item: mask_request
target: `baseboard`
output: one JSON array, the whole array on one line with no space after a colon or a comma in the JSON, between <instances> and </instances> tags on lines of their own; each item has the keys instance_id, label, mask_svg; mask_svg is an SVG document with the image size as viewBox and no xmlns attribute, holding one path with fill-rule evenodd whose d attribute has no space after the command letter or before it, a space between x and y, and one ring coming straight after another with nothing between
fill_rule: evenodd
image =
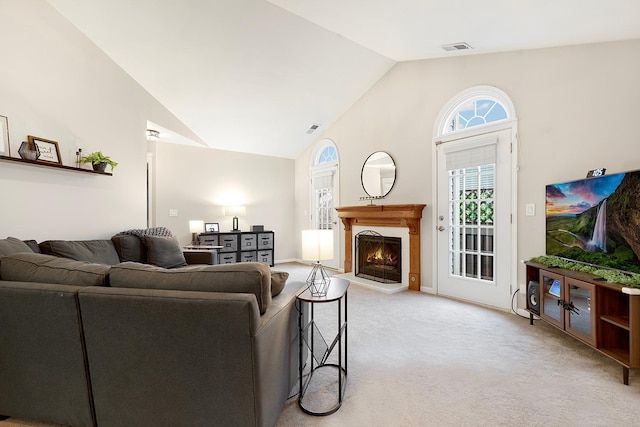
<instances>
[{"instance_id":1,"label":"baseboard","mask_svg":"<svg viewBox=\"0 0 640 427\"><path fill-rule=\"evenodd\" d=\"M276 260L275 259L274 264L278 264L291 263L296 262L301 263L301 261L297 259L279 259L281 260Z\"/></svg>"}]
</instances>

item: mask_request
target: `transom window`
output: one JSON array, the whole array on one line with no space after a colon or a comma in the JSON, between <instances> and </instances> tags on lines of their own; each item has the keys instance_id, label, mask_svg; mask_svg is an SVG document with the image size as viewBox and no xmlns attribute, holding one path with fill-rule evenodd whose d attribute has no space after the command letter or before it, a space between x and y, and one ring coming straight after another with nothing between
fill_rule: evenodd
<instances>
[{"instance_id":1,"label":"transom window","mask_svg":"<svg viewBox=\"0 0 640 427\"><path fill-rule=\"evenodd\" d=\"M451 132L476 126L480 126L508 118L505 108L496 100L483 97L481 98L471 99L458 107L451 116L447 132Z\"/></svg>"},{"instance_id":2,"label":"transom window","mask_svg":"<svg viewBox=\"0 0 640 427\"><path fill-rule=\"evenodd\" d=\"M439 136L468 129L482 127L498 122L516 119L512 102L504 92L497 88L490 86L476 86L463 91L451 99L441 112L434 128L434 136Z\"/></svg>"},{"instance_id":3,"label":"transom window","mask_svg":"<svg viewBox=\"0 0 640 427\"><path fill-rule=\"evenodd\" d=\"M332 145L328 145L320 152L316 160L315 165L320 165L330 163L337 162L338 158L336 147Z\"/></svg>"}]
</instances>

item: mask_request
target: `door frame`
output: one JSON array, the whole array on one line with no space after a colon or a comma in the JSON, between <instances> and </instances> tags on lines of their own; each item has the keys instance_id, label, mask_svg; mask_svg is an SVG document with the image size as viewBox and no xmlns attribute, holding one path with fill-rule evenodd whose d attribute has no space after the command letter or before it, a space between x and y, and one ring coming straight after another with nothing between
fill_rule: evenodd
<instances>
[{"instance_id":1,"label":"door frame","mask_svg":"<svg viewBox=\"0 0 640 427\"><path fill-rule=\"evenodd\" d=\"M432 207L431 211L432 215L431 222L433 226L432 233L432 287L429 293L438 294L438 248L436 236L438 205L438 161L436 149L438 144L454 141L460 139L480 136L484 134L505 130L511 130L511 166L510 170L511 182L511 247L509 263L509 289L511 297L519 286L517 282L518 264L518 240L517 235L518 225L517 196L518 146L517 119L510 119L490 124L480 127L476 127L441 135L434 136L431 143L432 149Z\"/></svg>"},{"instance_id":2,"label":"door frame","mask_svg":"<svg viewBox=\"0 0 640 427\"><path fill-rule=\"evenodd\" d=\"M330 173L333 177L333 192L334 222L333 226L334 236L334 259L323 261L323 265L337 271L344 272L344 267L342 263L343 238L344 234L342 221L339 220L335 207L340 207L340 154L334 141L328 138L324 138L318 142L313 152L311 159L309 172L309 209L310 215L307 217L309 228L315 228L315 219L312 217L315 212L315 201L313 185L313 177L315 173ZM336 150L338 156L337 161L318 165L315 164L318 156L328 145L332 145Z\"/></svg>"}]
</instances>

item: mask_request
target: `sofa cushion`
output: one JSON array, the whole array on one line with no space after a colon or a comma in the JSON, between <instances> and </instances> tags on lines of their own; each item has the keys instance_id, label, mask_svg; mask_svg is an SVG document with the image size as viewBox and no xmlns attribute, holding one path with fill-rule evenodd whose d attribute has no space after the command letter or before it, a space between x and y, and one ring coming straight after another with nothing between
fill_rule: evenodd
<instances>
[{"instance_id":1,"label":"sofa cushion","mask_svg":"<svg viewBox=\"0 0 640 427\"><path fill-rule=\"evenodd\" d=\"M271 301L271 273L268 265L260 263L244 263L217 265L192 265L174 269L165 269L157 266L130 262L126 262L111 267L109 278L112 287L194 291L237 293L251 293L255 295L261 314L265 312Z\"/></svg>"},{"instance_id":2,"label":"sofa cushion","mask_svg":"<svg viewBox=\"0 0 640 427\"><path fill-rule=\"evenodd\" d=\"M29 245L23 241L19 239L12 237L8 237L5 239L0 239L0 257L16 253L33 253L33 251Z\"/></svg>"},{"instance_id":3,"label":"sofa cushion","mask_svg":"<svg viewBox=\"0 0 640 427\"><path fill-rule=\"evenodd\" d=\"M140 238L134 235L128 234L119 234L113 236L111 239L117 252L121 262L125 262L130 261L143 263L147 262L147 254L145 246Z\"/></svg>"},{"instance_id":4,"label":"sofa cushion","mask_svg":"<svg viewBox=\"0 0 640 427\"><path fill-rule=\"evenodd\" d=\"M281 293L285 286L287 280L289 276L289 272L279 272L273 271L271 274L271 291L272 297L274 297Z\"/></svg>"},{"instance_id":5,"label":"sofa cushion","mask_svg":"<svg viewBox=\"0 0 640 427\"><path fill-rule=\"evenodd\" d=\"M74 260L44 254L30 253L17 253L4 257L0 266L2 279L8 281L34 282L83 286L108 286L108 276L110 267L108 265Z\"/></svg>"},{"instance_id":6,"label":"sofa cushion","mask_svg":"<svg viewBox=\"0 0 640 427\"><path fill-rule=\"evenodd\" d=\"M160 267L169 268L173 268L187 265L186 261L181 247L177 238L173 237L155 236L144 236L142 240L146 248L147 256L147 262Z\"/></svg>"},{"instance_id":7,"label":"sofa cushion","mask_svg":"<svg viewBox=\"0 0 640 427\"><path fill-rule=\"evenodd\" d=\"M39 245L43 254L47 254L71 259L79 261L84 261L92 263L100 263L110 265L118 264L120 261L114 245L111 240L97 240L77 241L55 240L49 240L40 243Z\"/></svg>"}]
</instances>

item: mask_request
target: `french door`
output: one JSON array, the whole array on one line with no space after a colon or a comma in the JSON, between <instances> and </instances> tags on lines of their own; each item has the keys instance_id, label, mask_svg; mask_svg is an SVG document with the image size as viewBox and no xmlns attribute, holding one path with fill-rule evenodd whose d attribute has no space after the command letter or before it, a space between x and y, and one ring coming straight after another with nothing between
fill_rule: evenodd
<instances>
[{"instance_id":1,"label":"french door","mask_svg":"<svg viewBox=\"0 0 640 427\"><path fill-rule=\"evenodd\" d=\"M323 261L324 265L331 268L339 269L340 249L340 232L335 204L339 198L338 192L339 190L337 173L338 175L338 170L337 166L315 168L312 172L311 189L312 198L311 217L313 229L329 230L333 230L334 259Z\"/></svg>"},{"instance_id":2,"label":"french door","mask_svg":"<svg viewBox=\"0 0 640 427\"><path fill-rule=\"evenodd\" d=\"M477 136L472 136L442 143L437 148L437 293L444 295L505 309L510 306L511 226L511 129L504 129Z\"/></svg>"}]
</instances>

